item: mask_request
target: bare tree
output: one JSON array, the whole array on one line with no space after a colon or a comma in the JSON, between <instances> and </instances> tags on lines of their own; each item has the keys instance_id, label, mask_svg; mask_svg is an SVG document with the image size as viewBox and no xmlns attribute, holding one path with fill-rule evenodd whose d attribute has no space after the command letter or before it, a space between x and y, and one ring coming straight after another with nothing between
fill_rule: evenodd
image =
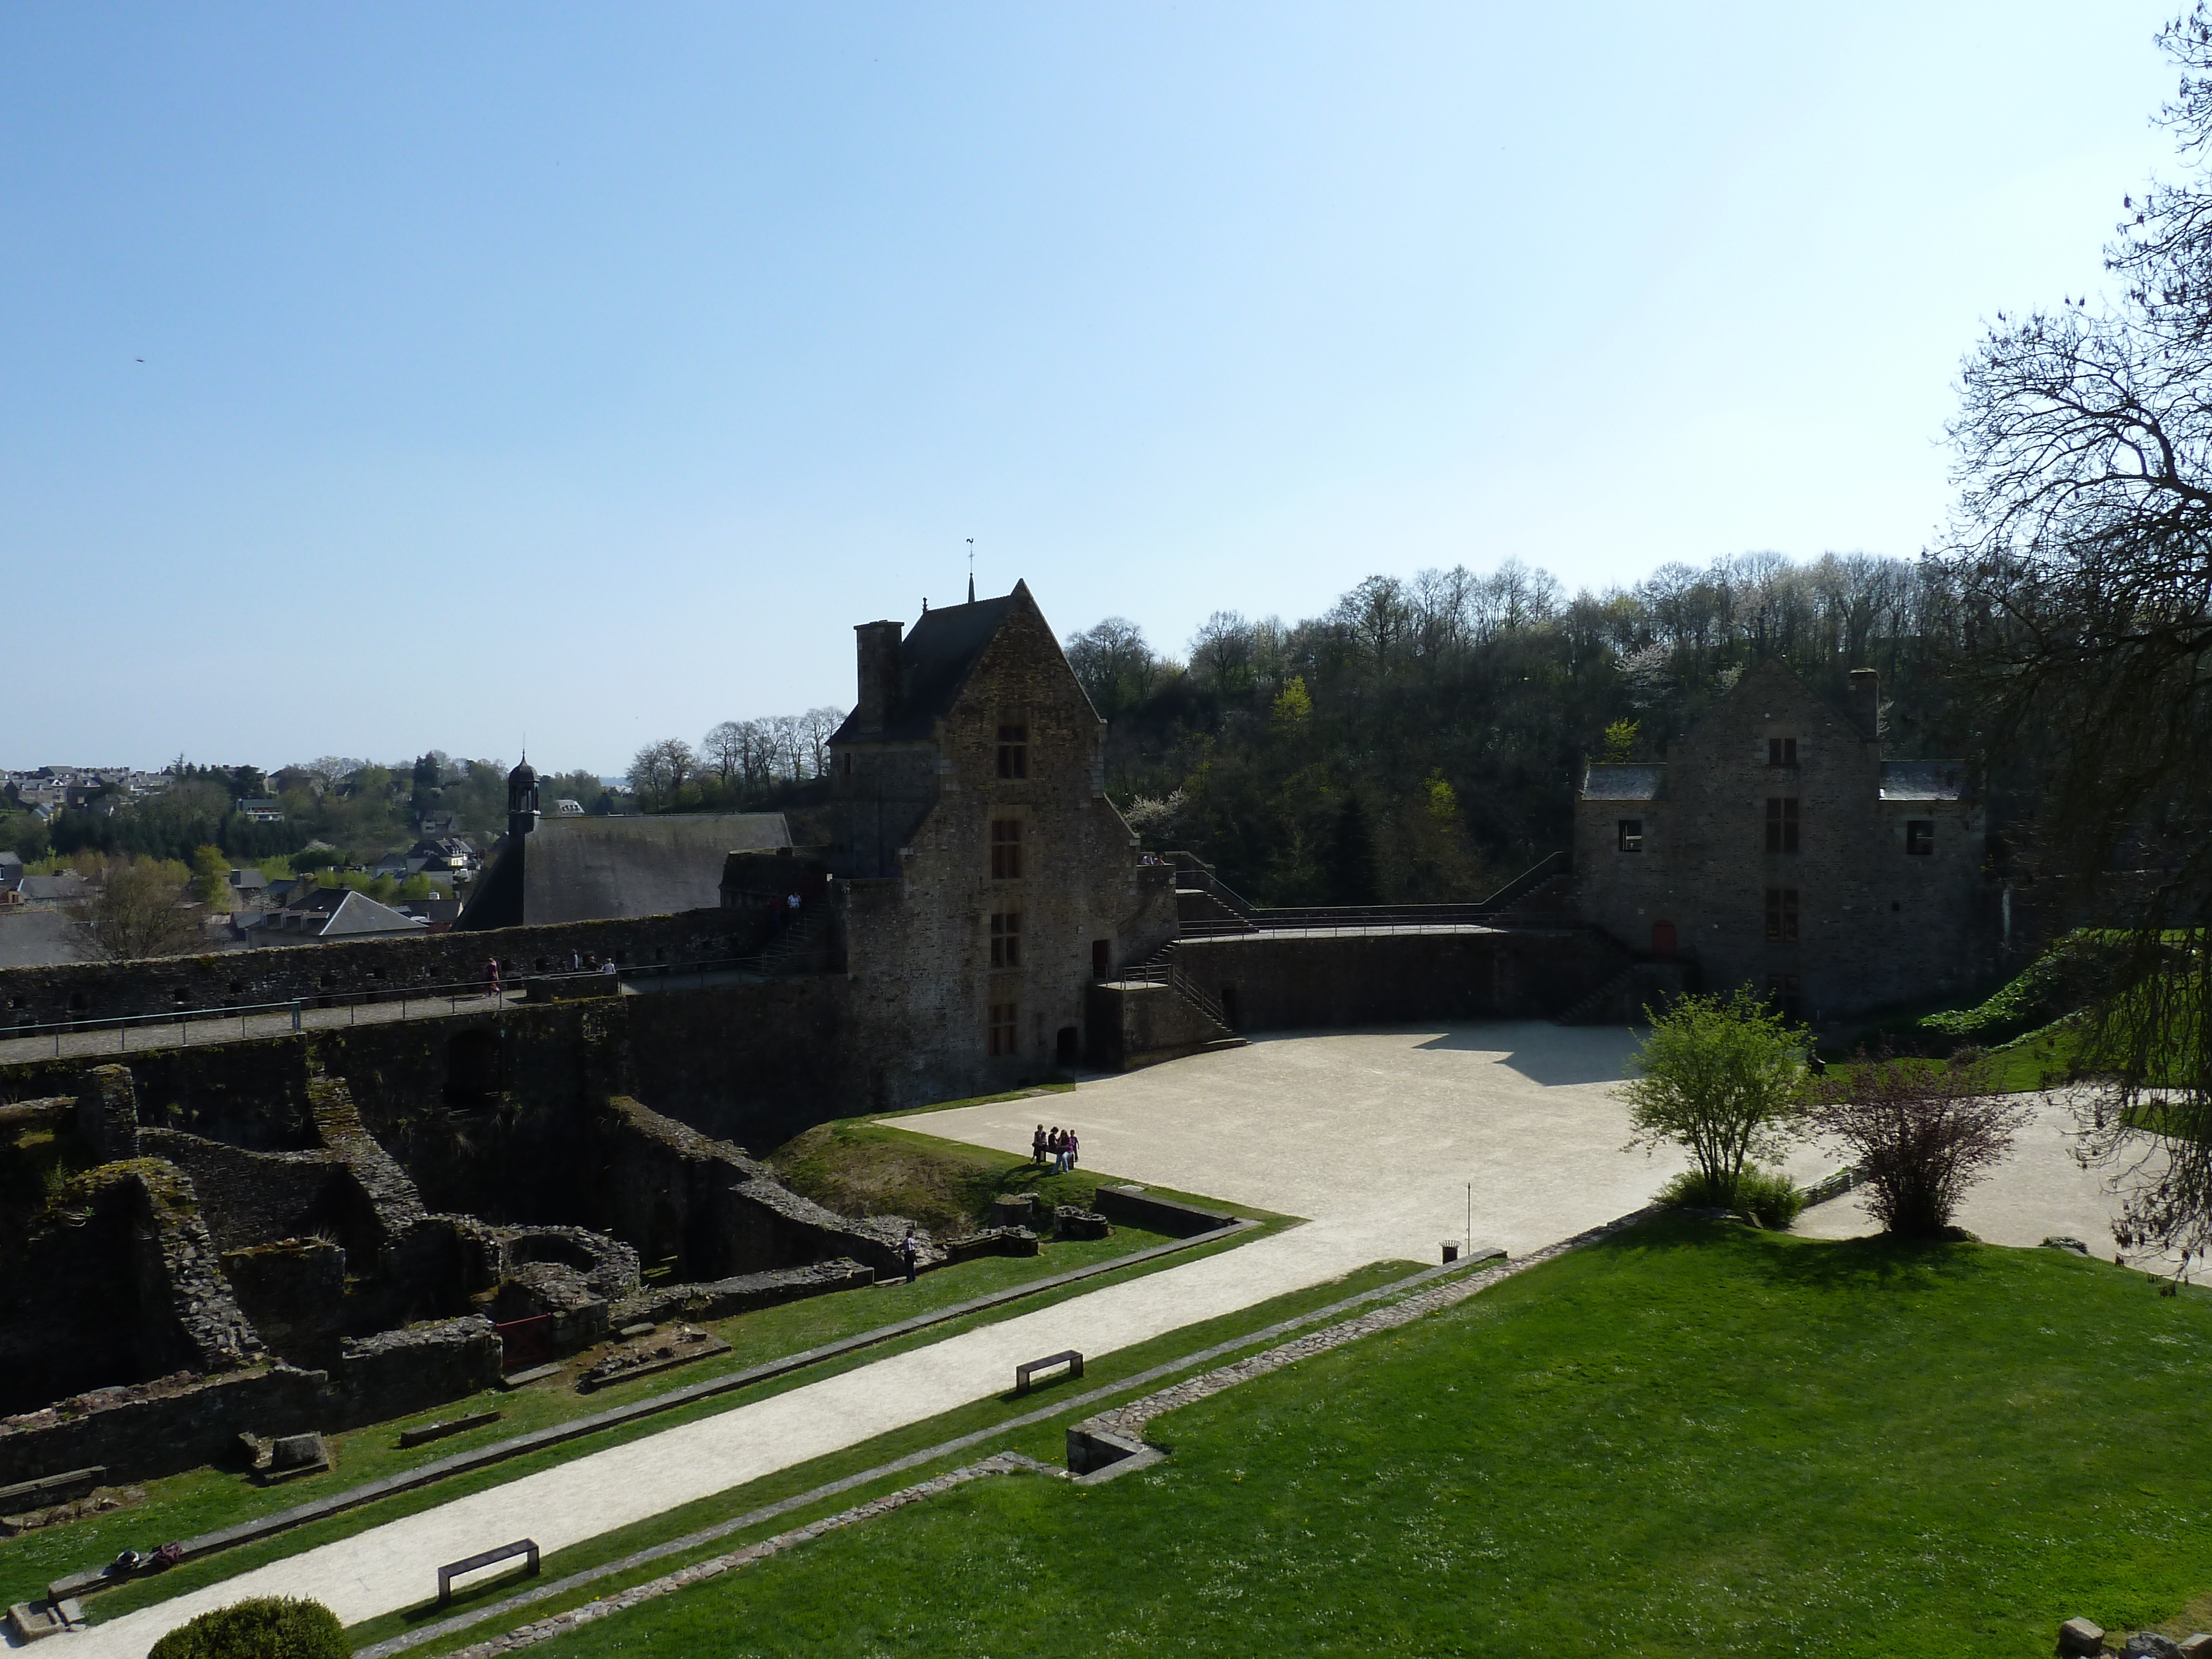
<instances>
[{"instance_id":1,"label":"bare tree","mask_svg":"<svg viewBox=\"0 0 2212 1659\"><path fill-rule=\"evenodd\" d=\"M106 960L133 960L179 955L202 943L201 914L185 907L185 886L153 860L110 862L96 896L71 908L74 918L88 925L90 946L95 954Z\"/></svg>"},{"instance_id":2,"label":"bare tree","mask_svg":"<svg viewBox=\"0 0 2212 1659\"><path fill-rule=\"evenodd\" d=\"M761 723L766 732L769 769L770 774L794 782L799 779L804 761L804 748L800 736L801 722L799 716L781 715L766 718Z\"/></svg>"},{"instance_id":3,"label":"bare tree","mask_svg":"<svg viewBox=\"0 0 2212 1659\"><path fill-rule=\"evenodd\" d=\"M844 722L847 712L833 706L823 706L808 710L799 717L799 733L807 750L810 775L816 777L826 776L830 769L829 740Z\"/></svg>"},{"instance_id":4,"label":"bare tree","mask_svg":"<svg viewBox=\"0 0 2212 1659\"><path fill-rule=\"evenodd\" d=\"M719 782L726 788L744 771L747 738L744 726L738 722L726 720L711 728L702 739L700 754L704 762L714 768Z\"/></svg>"},{"instance_id":5,"label":"bare tree","mask_svg":"<svg viewBox=\"0 0 2212 1659\"><path fill-rule=\"evenodd\" d=\"M2183 72L2180 93L2160 118L2173 131L2189 176L2131 198L2106 263L2127 285L2120 301L2094 307L2079 299L2017 319L2003 316L1965 366L1962 410L1951 426L1962 494L1948 557L1977 618L1977 656L2001 736L2034 754L2042 775L2040 836L2051 872L2075 878L2077 902L2131 932L2134 961L2102 1003L2089 1046L2092 1065L2115 1079L2088 1150L2125 1164L2121 1233L2142 1243L2199 1255L2212 1240L2212 1048L2197 1039L2212 1020L2205 927L2212 903L2212 186L2201 170L2212 137L2212 16L2202 2L2160 37ZM2104 873L2118 865L2136 872L2131 889L2118 888Z\"/></svg>"},{"instance_id":6,"label":"bare tree","mask_svg":"<svg viewBox=\"0 0 2212 1659\"><path fill-rule=\"evenodd\" d=\"M661 744L669 781L668 790L672 801L685 783L696 775L699 764L697 757L688 744L678 738L664 739Z\"/></svg>"},{"instance_id":7,"label":"bare tree","mask_svg":"<svg viewBox=\"0 0 2212 1659\"><path fill-rule=\"evenodd\" d=\"M1841 1143L1863 1179L1870 1213L1891 1233L1917 1239L1942 1237L1965 1193L2009 1154L2015 1133L2031 1115L2017 1098L1993 1092L1986 1059L1963 1050L1947 1066L1883 1054L1870 1059L1862 1049L1847 1079L1830 1082L1817 1091L1807 1110L1806 1128Z\"/></svg>"},{"instance_id":8,"label":"bare tree","mask_svg":"<svg viewBox=\"0 0 2212 1659\"><path fill-rule=\"evenodd\" d=\"M665 741L656 741L642 746L631 761L625 780L646 811L657 811L671 792L669 762Z\"/></svg>"}]
</instances>

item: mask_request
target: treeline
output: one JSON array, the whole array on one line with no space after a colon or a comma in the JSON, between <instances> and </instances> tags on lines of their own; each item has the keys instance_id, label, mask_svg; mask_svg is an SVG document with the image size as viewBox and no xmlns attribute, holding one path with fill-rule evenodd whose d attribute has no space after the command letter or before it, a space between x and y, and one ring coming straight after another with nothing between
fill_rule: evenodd
<instances>
[{"instance_id":1,"label":"treeline","mask_svg":"<svg viewBox=\"0 0 2212 1659\"><path fill-rule=\"evenodd\" d=\"M696 749L679 738L666 738L644 745L633 758L626 779L641 807L647 811L729 811L768 805L785 799L801 786L828 775L830 739L846 718L846 710L826 705L797 714L724 721L709 729Z\"/></svg>"},{"instance_id":2,"label":"treeline","mask_svg":"<svg viewBox=\"0 0 2212 1659\"><path fill-rule=\"evenodd\" d=\"M1948 673L1971 638L1970 616L1952 578L1940 564L1851 555L1803 562L1754 553L1696 568L1668 564L1632 587L1568 595L1549 574L1510 561L1484 574L1462 568L1364 580L1322 616L1292 623L1218 612L1196 634L1181 660L1156 652L1133 623L1112 617L1067 640L1069 660L1109 724L1109 787L1150 846L1190 848L1253 900L1270 903L1348 903L1480 897L1570 840L1573 791L1585 758L1656 758L1753 661L1778 655L1823 692L1840 698L1853 667L1880 670L1893 756L1968 753L1974 737Z\"/></svg>"}]
</instances>

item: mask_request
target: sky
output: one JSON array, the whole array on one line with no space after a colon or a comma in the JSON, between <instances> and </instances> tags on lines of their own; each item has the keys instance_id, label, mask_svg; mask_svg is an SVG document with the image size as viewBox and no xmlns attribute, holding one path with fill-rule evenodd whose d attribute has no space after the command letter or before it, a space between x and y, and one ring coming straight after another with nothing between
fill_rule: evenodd
<instances>
[{"instance_id":1,"label":"sky","mask_svg":"<svg viewBox=\"0 0 2212 1659\"><path fill-rule=\"evenodd\" d=\"M1917 554L1953 500L1943 435L1960 360L1996 313L2110 289L2098 255L2127 193L2175 161L2148 118L2174 82L2151 37L2172 4L1523 5L47 6L0 0L0 767L459 753L616 774L641 744L732 719L851 702L853 624L961 598L970 539L982 593L1025 578L1061 635L1119 614L1171 652L1213 611L1310 617L1367 574L1518 559L1595 589L1748 550Z\"/></svg>"}]
</instances>

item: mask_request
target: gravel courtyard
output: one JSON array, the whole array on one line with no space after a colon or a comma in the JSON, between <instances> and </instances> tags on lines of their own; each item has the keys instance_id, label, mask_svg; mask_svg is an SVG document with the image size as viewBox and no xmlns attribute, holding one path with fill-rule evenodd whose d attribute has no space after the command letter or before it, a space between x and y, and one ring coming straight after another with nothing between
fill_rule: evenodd
<instances>
[{"instance_id":1,"label":"gravel courtyard","mask_svg":"<svg viewBox=\"0 0 2212 1659\"><path fill-rule=\"evenodd\" d=\"M1038 1120L1078 1131L1086 1167L1303 1217L1371 1254L1435 1261L1442 1240L1467 1238L1471 1182L1474 1241L1521 1254L1636 1209L1686 1161L1678 1151L1628 1152L1626 1109L1611 1097L1639 1039L1629 1029L1504 1022L1256 1037L1248 1047L1083 1082L1074 1092L896 1118L899 1127L1010 1152L1026 1152ZM1991 1243L2032 1247L2049 1234L2072 1234L2108 1255L2115 1204L2103 1172L2081 1170L2070 1155L2071 1111L2057 1098L2036 1097L2011 1159L1967 1197L1960 1221ZM1805 1212L1797 1231L1838 1238L1874 1231L1859 1195L1848 1194ZM1834 1170L1841 1160L1819 1147L1801 1146L1784 1165L1802 1183Z\"/></svg>"}]
</instances>

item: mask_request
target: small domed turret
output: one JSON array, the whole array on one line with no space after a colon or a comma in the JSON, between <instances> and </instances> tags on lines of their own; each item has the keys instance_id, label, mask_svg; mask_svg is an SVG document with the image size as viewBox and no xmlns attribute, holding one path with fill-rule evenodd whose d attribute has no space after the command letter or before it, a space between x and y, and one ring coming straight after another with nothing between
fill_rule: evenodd
<instances>
[{"instance_id":1,"label":"small domed turret","mask_svg":"<svg viewBox=\"0 0 2212 1659\"><path fill-rule=\"evenodd\" d=\"M539 816L539 804L538 775L526 761L526 756L508 775L508 830L510 837L519 837L529 834L537 825Z\"/></svg>"}]
</instances>

